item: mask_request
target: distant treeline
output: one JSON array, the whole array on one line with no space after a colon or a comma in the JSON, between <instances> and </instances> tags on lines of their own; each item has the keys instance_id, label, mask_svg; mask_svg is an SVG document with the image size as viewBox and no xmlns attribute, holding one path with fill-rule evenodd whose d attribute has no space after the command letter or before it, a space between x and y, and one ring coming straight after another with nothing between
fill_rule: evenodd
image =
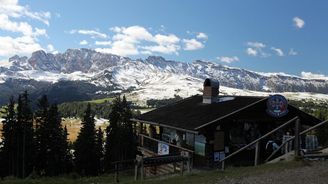
<instances>
[{"instance_id":1,"label":"distant treeline","mask_svg":"<svg viewBox=\"0 0 328 184\"><path fill-rule=\"evenodd\" d=\"M69 143L67 138L68 134L66 127L62 126L61 117L57 105L49 103L47 96L43 96L38 101L36 105L37 109L32 111L28 93L24 92L23 94L19 95L16 101L11 97L8 104L3 112L4 116L2 132L2 140L0 143L0 177L11 176L22 178L44 176L56 176L71 173L77 173L82 176L98 175L112 170L114 161L134 159L137 151L136 146L136 139L133 131L131 119L133 115L126 99L118 97L113 100L109 107L108 116L110 124L105 131L105 136L101 129L95 129L94 114L90 104L86 104L82 117L82 126L76 141L73 143Z\"/></svg>"},{"instance_id":2,"label":"distant treeline","mask_svg":"<svg viewBox=\"0 0 328 184\"><path fill-rule=\"evenodd\" d=\"M151 99L146 101L147 106L153 108L157 108L162 107L166 105L171 104L183 99L183 98L177 95L174 95L174 98L164 99L159 99L161 100L155 99Z\"/></svg>"},{"instance_id":3,"label":"distant treeline","mask_svg":"<svg viewBox=\"0 0 328 184\"><path fill-rule=\"evenodd\" d=\"M66 102L68 103L63 103L58 105L58 110L60 113L62 117L74 117L79 118L83 117L83 116L88 105L88 102ZM107 119L109 118L109 115L111 111L112 103L111 101L103 101L105 102L97 103L89 103L92 111L96 117L99 117ZM132 109L132 111L133 115L139 115L141 111ZM131 103L128 103L128 105L132 108Z\"/></svg>"}]
</instances>

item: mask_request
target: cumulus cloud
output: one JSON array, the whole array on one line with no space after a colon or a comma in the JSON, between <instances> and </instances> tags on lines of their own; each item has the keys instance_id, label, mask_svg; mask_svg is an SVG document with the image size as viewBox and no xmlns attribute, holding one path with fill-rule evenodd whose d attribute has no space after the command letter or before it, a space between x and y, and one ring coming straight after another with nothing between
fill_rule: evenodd
<instances>
[{"instance_id":1,"label":"cumulus cloud","mask_svg":"<svg viewBox=\"0 0 328 184\"><path fill-rule=\"evenodd\" d=\"M197 50L203 48L204 48L204 47L203 43L195 39L183 39L184 46L184 50L189 50L189 51L193 50Z\"/></svg>"},{"instance_id":2,"label":"cumulus cloud","mask_svg":"<svg viewBox=\"0 0 328 184\"><path fill-rule=\"evenodd\" d=\"M234 62L239 61L239 58L236 56L229 57L225 56L220 56L222 57L217 57L218 60L225 63L230 63Z\"/></svg>"},{"instance_id":3,"label":"cumulus cloud","mask_svg":"<svg viewBox=\"0 0 328 184\"><path fill-rule=\"evenodd\" d=\"M19 5L18 0L0 0L0 5L1 3L0 10L0 14L4 14L10 17L17 18L26 17L40 21L47 25L49 25L49 20L51 17L51 13L49 12L34 12L30 10L28 6L23 6Z\"/></svg>"},{"instance_id":4,"label":"cumulus cloud","mask_svg":"<svg viewBox=\"0 0 328 184\"><path fill-rule=\"evenodd\" d=\"M271 47L271 51L272 49L276 54L278 56L284 56L284 51L283 53L282 49L273 47Z\"/></svg>"},{"instance_id":5,"label":"cumulus cloud","mask_svg":"<svg viewBox=\"0 0 328 184\"><path fill-rule=\"evenodd\" d=\"M301 77L303 78L310 79L317 79L328 80L328 76L321 74L314 74L316 73L302 71L301 73Z\"/></svg>"},{"instance_id":6,"label":"cumulus cloud","mask_svg":"<svg viewBox=\"0 0 328 184\"><path fill-rule=\"evenodd\" d=\"M43 49L39 43L39 36L47 36L46 29L35 27L31 25L28 21L33 20L39 21L46 25L49 25L49 20L51 16L50 12L35 12L31 11L29 7L20 5L17 0L0 0L0 30L4 31L8 36L0 36L0 56L5 57L9 57L15 54L29 54L36 50Z\"/></svg>"},{"instance_id":7,"label":"cumulus cloud","mask_svg":"<svg viewBox=\"0 0 328 184\"><path fill-rule=\"evenodd\" d=\"M289 51L288 55L293 56L294 56L298 55L298 51L297 53L292 47Z\"/></svg>"},{"instance_id":8,"label":"cumulus cloud","mask_svg":"<svg viewBox=\"0 0 328 184\"><path fill-rule=\"evenodd\" d=\"M294 17L293 19L293 23L296 28L300 29L304 27L305 25L305 21L298 17Z\"/></svg>"},{"instance_id":9,"label":"cumulus cloud","mask_svg":"<svg viewBox=\"0 0 328 184\"><path fill-rule=\"evenodd\" d=\"M95 41L95 45L100 46L109 46L113 43L110 41Z\"/></svg>"},{"instance_id":10,"label":"cumulus cloud","mask_svg":"<svg viewBox=\"0 0 328 184\"><path fill-rule=\"evenodd\" d=\"M7 57L17 54L29 54L37 50L43 49L42 48L39 43L36 42L34 38L27 36L16 37L16 38L11 37L7 36L3 37L1 35L0 40L0 56L9 56Z\"/></svg>"},{"instance_id":11,"label":"cumulus cloud","mask_svg":"<svg viewBox=\"0 0 328 184\"><path fill-rule=\"evenodd\" d=\"M47 47L47 52L49 52L53 54L57 54L58 52L54 47L52 44L48 44Z\"/></svg>"},{"instance_id":12,"label":"cumulus cloud","mask_svg":"<svg viewBox=\"0 0 328 184\"><path fill-rule=\"evenodd\" d=\"M199 32L196 37L196 38L206 40L208 39L208 37L205 33L201 32Z\"/></svg>"},{"instance_id":13,"label":"cumulus cloud","mask_svg":"<svg viewBox=\"0 0 328 184\"><path fill-rule=\"evenodd\" d=\"M269 57L273 55L276 55L282 57L288 55L290 56L297 55L297 51L296 53L293 49L290 49L288 53L285 53L283 49L272 46L267 46L266 44L259 42L247 42L246 54L250 56L257 57L257 56L262 57Z\"/></svg>"},{"instance_id":14,"label":"cumulus cloud","mask_svg":"<svg viewBox=\"0 0 328 184\"><path fill-rule=\"evenodd\" d=\"M258 42L248 42L247 44L248 48L246 49L246 53L251 56L256 56L267 57L271 54L266 53L264 50L266 47L266 45L264 43Z\"/></svg>"},{"instance_id":15,"label":"cumulus cloud","mask_svg":"<svg viewBox=\"0 0 328 184\"><path fill-rule=\"evenodd\" d=\"M91 36L91 38L100 38L104 39L108 37L105 33L102 33L96 30L88 30L82 29L78 30L74 29L72 30L68 33L73 34L77 34L75 33L79 34Z\"/></svg>"},{"instance_id":16,"label":"cumulus cloud","mask_svg":"<svg viewBox=\"0 0 328 184\"><path fill-rule=\"evenodd\" d=\"M252 48L247 48L246 51L247 54L251 56L257 56L258 55L258 51L256 49Z\"/></svg>"},{"instance_id":17,"label":"cumulus cloud","mask_svg":"<svg viewBox=\"0 0 328 184\"><path fill-rule=\"evenodd\" d=\"M254 48L259 49L265 48L267 46L263 43L259 42L248 42L247 45Z\"/></svg>"},{"instance_id":18,"label":"cumulus cloud","mask_svg":"<svg viewBox=\"0 0 328 184\"><path fill-rule=\"evenodd\" d=\"M88 43L88 41L87 40L83 40L78 43L81 45L87 45Z\"/></svg>"},{"instance_id":19,"label":"cumulus cloud","mask_svg":"<svg viewBox=\"0 0 328 184\"><path fill-rule=\"evenodd\" d=\"M108 29L115 34L107 42L101 41L96 41L94 45L103 46L96 49L97 51L102 52L115 54L125 56L143 54L149 55L154 53L169 54L174 54L178 55L182 47L185 50L194 50L199 49L204 47L204 44L198 40L194 38L190 39L182 39L174 34L167 33L155 34L151 33L149 29L141 26L135 25L136 26L122 27L113 27ZM202 36L206 35L204 32Z\"/></svg>"}]
</instances>

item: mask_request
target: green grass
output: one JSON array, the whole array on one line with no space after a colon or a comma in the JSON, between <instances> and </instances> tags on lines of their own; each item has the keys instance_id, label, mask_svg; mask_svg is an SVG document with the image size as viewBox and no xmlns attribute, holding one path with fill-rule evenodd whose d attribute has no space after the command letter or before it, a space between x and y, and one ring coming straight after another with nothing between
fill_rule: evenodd
<instances>
[{"instance_id":1,"label":"green grass","mask_svg":"<svg viewBox=\"0 0 328 184\"><path fill-rule=\"evenodd\" d=\"M219 179L224 177L235 178L243 177L253 175L258 175L262 173L269 172L277 172L281 171L285 169L291 169L308 165L302 161L293 161L289 162L285 162L273 164L268 164L255 167L232 167L228 168L224 171L217 170L205 171L194 171L193 173L182 176L163 176L159 177L147 178L143 181L134 182L133 174L120 174L119 177L120 183L133 183L140 184L138 183L155 184L188 184L209 183L207 184L215 183ZM72 183L91 184L114 183L114 175L103 175L105 176L93 177L86 177L73 179L73 176L49 178L31 179L20 180L11 178L4 179L4 181L0 181L0 183L7 184L57 184L74 184Z\"/></svg>"},{"instance_id":2,"label":"green grass","mask_svg":"<svg viewBox=\"0 0 328 184\"><path fill-rule=\"evenodd\" d=\"M111 102L114 98L115 97L109 97L109 98L95 99L96 100L84 101L84 102L88 103L92 103L99 104L103 103L107 101L107 102Z\"/></svg>"}]
</instances>

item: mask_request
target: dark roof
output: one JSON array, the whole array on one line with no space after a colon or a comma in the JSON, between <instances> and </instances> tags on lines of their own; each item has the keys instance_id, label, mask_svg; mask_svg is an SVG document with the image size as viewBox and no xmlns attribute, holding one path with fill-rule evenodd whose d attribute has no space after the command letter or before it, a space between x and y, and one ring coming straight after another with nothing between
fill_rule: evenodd
<instances>
[{"instance_id":1,"label":"dark roof","mask_svg":"<svg viewBox=\"0 0 328 184\"><path fill-rule=\"evenodd\" d=\"M202 103L203 98L199 95L196 95L177 102L154 110L143 114L136 118L134 121L141 121L159 124L182 129L188 130L195 131L201 126L216 120L219 118L223 118L227 116L236 111L238 111L255 104L266 99L268 97L232 96L222 96L218 97L223 101L217 103L207 104Z\"/></svg>"}]
</instances>

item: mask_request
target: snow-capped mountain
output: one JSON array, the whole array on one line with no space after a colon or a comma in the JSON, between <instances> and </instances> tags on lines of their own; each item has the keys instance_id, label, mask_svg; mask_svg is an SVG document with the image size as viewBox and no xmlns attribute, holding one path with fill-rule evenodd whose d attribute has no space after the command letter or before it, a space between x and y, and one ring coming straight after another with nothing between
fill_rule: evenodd
<instances>
[{"instance_id":1,"label":"snow-capped mountain","mask_svg":"<svg viewBox=\"0 0 328 184\"><path fill-rule=\"evenodd\" d=\"M15 56L9 59L9 64L0 68L0 89L2 92L0 96L0 103L4 102L8 99L8 95L17 93L19 91L27 89L36 97L44 93L49 95L58 102L92 98L99 97L118 92L128 92L136 95L142 99L157 98L168 98L178 95L186 97L200 92L204 78L214 78L220 81L222 88L222 92L232 93L231 89L234 89L238 94L242 91L254 91L261 92L261 94L281 92L302 92L328 94L328 80L318 79L307 79L296 76L284 74L274 74L260 73L237 68L228 67L214 63L201 61L187 62L168 61L161 57L151 56L146 59L141 59L133 60L129 58L110 54L101 53L88 49L69 49L64 53L53 54L42 51L34 52L30 58ZM66 99L62 99L60 95L64 95Z\"/></svg>"}]
</instances>

